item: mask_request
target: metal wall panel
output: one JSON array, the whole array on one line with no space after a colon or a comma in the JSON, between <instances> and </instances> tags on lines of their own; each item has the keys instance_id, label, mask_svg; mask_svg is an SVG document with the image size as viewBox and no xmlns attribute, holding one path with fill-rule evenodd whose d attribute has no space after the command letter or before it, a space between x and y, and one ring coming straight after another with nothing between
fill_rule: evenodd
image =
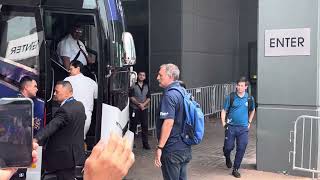
<instances>
[{"instance_id":1,"label":"metal wall panel","mask_svg":"<svg viewBox=\"0 0 320 180\"><path fill-rule=\"evenodd\" d=\"M257 166L258 170L288 173L297 175L311 175L300 171L292 171L292 165L289 161L289 151L293 149L293 144L289 142L290 132L293 128L293 123L299 115L313 115L317 116L319 113L319 72L318 47L319 39L318 35L319 19L319 6L317 0L304 1L296 0L260 0L258 10L259 14L258 21L258 88L257 131ZM297 28L310 28L311 32L310 55L306 56L280 56L266 57L264 52L265 34L265 30L280 29L295 29ZM308 144L303 145L307 148Z\"/></svg>"}]
</instances>

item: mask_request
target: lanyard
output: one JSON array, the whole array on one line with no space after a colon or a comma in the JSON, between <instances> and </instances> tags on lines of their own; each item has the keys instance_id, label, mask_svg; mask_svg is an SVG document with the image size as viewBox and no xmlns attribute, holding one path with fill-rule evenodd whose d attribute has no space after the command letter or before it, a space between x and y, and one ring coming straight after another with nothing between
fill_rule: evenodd
<instances>
[{"instance_id":1,"label":"lanyard","mask_svg":"<svg viewBox=\"0 0 320 180\"><path fill-rule=\"evenodd\" d=\"M71 97L67 99L61 103L60 107L65 104L65 103L70 102L75 100L74 97Z\"/></svg>"},{"instance_id":2,"label":"lanyard","mask_svg":"<svg viewBox=\"0 0 320 180\"><path fill-rule=\"evenodd\" d=\"M65 102L65 103L69 102L74 101L74 97L72 97L68 98Z\"/></svg>"}]
</instances>

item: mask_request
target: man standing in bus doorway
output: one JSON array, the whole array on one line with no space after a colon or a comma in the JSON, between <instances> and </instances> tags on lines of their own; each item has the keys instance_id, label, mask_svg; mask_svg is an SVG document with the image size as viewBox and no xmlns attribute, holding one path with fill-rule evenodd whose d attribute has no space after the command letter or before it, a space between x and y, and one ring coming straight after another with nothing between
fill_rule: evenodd
<instances>
[{"instance_id":1,"label":"man standing in bus doorway","mask_svg":"<svg viewBox=\"0 0 320 180\"><path fill-rule=\"evenodd\" d=\"M85 110L86 118L84 129L84 139L86 139L86 135L90 127L91 123L92 114L94 106L94 99L97 99L98 93L98 87L96 82L82 74L81 71L83 69L83 65L80 61L76 60L72 61L71 61L69 70L70 76L64 79L64 81L69 81L71 84L73 88L73 97L84 105Z\"/></svg>"},{"instance_id":2,"label":"man standing in bus doorway","mask_svg":"<svg viewBox=\"0 0 320 180\"><path fill-rule=\"evenodd\" d=\"M94 63L94 59L89 56L85 46L80 40L80 38L82 35L83 31L80 26L80 25L77 24L72 26L70 34L69 34L65 37L58 43L57 50L58 55L60 55L62 59L62 63L64 67L68 70L70 65L70 62L74 60L78 60L79 61L85 66L88 64L90 64Z\"/></svg>"},{"instance_id":3,"label":"man standing in bus doorway","mask_svg":"<svg viewBox=\"0 0 320 180\"><path fill-rule=\"evenodd\" d=\"M157 123L157 131L158 145L156 151L155 158L155 162L154 162L157 167L161 167L164 180L187 180L187 165L190 161L192 157L191 152L191 146L183 142L181 136L182 132L182 128L184 121L184 101L182 96L179 91L173 90L169 90L173 87L182 88L178 82L180 71L176 65L172 64L163 64L160 68L157 78L160 87L164 88L163 95L160 104L160 117Z\"/></svg>"},{"instance_id":4,"label":"man standing in bus doorway","mask_svg":"<svg viewBox=\"0 0 320 180\"><path fill-rule=\"evenodd\" d=\"M44 166L46 171L50 174L56 175L58 180L70 179L70 180L75 178L75 170L76 166L83 166L85 158L84 143L83 136L84 138L84 127L86 116L84 107L81 102L78 101L73 98L73 92L72 85L67 81L58 81L55 87L55 91L54 95L56 100L62 104L60 106L53 116L52 120L47 124L45 128L39 131L35 136L34 141L43 143L44 140L48 139L44 153Z\"/></svg>"},{"instance_id":5,"label":"man standing in bus doorway","mask_svg":"<svg viewBox=\"0 0 320 180\"><path fill-rule=\"evenodd\" d=\"M149 87L145 82L146 77L146 73L142 71L138 73L138 82L132 86L129 93L130 101L130 115L131 119L130 124L130 131L134 132L135 134L137 126L139 120L140 120L142 129L142 140L143 148L149 150L151 149L149 144L148 141L148 108L150 100L150 96Z\"/></svg>"},{"instance_id":6,"label":"man standing in bus doorway","mask_svg":"<svg viewBox=\"0 0 320 180\"><path fill-rule=\"evenodd\" d=\"M225 129L225 137L223 150L226 161L226 166L231 169L232 165L232 162L230 158L231 153L234 148L234 141L236 141L236 153L234 162L233 167L232 175L237 178L241 178L241 174L238 171L245 153L246 147L248 143L248 135L249 129L255 113L255 108L254 101L253 97L250 97L246 91L249 83L245 77L241 77L237 82L236 88L236 92L232 93L226 97L223 109L221 113L221 120L222 124ZM227 116L227 122L226 119L226 114Z\"/></svg>"},{"instance_id":7,"label":"man standing in bus doorway","mask_svg":"<svg viewBox=\"0 0 320 180\"><path fill-rule=\"evenodd\" d=\"M31 99L36 97L36 94L38 90L36 80L31 77L27 76L25 76L20 80L19 84L19 88L20 94L19 92L18 97L22 97L31 98ZM18 169L18 170L11 178L11 180L24 180L26 179L26 175L27 169L23 168L22 169ZM40 122L38 121L33 122L35 123L34 126L40 126Z\"/></svg>"}]
</instances>

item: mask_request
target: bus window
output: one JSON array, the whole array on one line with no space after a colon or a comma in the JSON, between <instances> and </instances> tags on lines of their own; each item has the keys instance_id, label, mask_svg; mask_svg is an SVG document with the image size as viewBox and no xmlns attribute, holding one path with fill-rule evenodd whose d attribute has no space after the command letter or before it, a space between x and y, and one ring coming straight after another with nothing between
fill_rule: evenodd
<instances>
[{"instance_id":1,"label":"bus window","mask_svg":"<svg viewBox=\"0 0 320 180\"><path fill-rule=\"evenodd\" d=\"M35 12L24 9L23 11L13 10L10 8L2 7L1 11L0 22L0 75L6 79L12 80L17 83L23 75L32 75L34 76L39 74L39 51L40 45L42 41L42 32L37 32L36 21L35 16Z\"/></svg>"},{"instance_id":2,"label":"bus window","mask_svg":"<svg viewBox=\"0 0 320 180\"><path fill-rule=\"evenodd\" d=\"M127 106L128 102L128 96L129 82L128 84L129 78L129 72L127 71L117 71L119 72L115 72L111 77L111 101L112 105L113 105L121 110L122 110Z\"/></svg>"},{"instance_id":3,"label":"bus window","mask_svg":"<svg viewBox=\"0 0 320 180\"><path fill-rule=\"evenodd\" d=\"M121 23L115 21L114 24L114 32L115 30L114 36L114 40L112 44L113 44L113 53L114 51L113 58L111 58L115 61L113 62L114 66L118 67L122 67L123 48L122 39L122 34L123 30L122 25Z\"/></svg>"},{"instance_id":4,"label":"bus window","mask_svg":"<svg viewBox=\"0 0 320 180\"><path fill-rule=\"evenodd\" d=\"M83 3L83 8L86 9L95 9L97 5L96 4L95 0L84 0Z\"/></svg>"},{"instance_id":5,"label":"bus window","mask_svg":"<svg viewBox=\"0 0 320 180\"><path fill-rule=\"evenodd\" d=\"M107 8L107 12L108 20L110 25L111 47L111 65L115 67L121 67L124 65L122 61L124 55L122 38L122 34L124 31L124 25L123 12L121 2L120 0L108 0L108 3L106 4Z\"/></svg>"}]
</instances>

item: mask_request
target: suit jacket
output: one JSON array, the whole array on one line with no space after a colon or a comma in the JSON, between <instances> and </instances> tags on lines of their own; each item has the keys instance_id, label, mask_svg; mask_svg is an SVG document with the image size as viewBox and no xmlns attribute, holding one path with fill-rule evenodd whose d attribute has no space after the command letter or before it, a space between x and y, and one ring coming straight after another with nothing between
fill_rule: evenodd
<instances>
[{"instance_id":1,"label":"suit jacket","mask_svg":"<svg viewBox=\"0 0 320 180\"><path fill-rule=\"evenodd\" d=\"M50 121L42 131L38 132L35 137L38 141L42 141L48 138L48 140L44 152L44 166L47 171L52 171L64 169L73 168L77 165L83 165L85 160L84 141L84 126L86 117L84 107L82 103L75 100L71 100L62 105L55 113L52 120Z\"/></svg>"}]
</instances>

